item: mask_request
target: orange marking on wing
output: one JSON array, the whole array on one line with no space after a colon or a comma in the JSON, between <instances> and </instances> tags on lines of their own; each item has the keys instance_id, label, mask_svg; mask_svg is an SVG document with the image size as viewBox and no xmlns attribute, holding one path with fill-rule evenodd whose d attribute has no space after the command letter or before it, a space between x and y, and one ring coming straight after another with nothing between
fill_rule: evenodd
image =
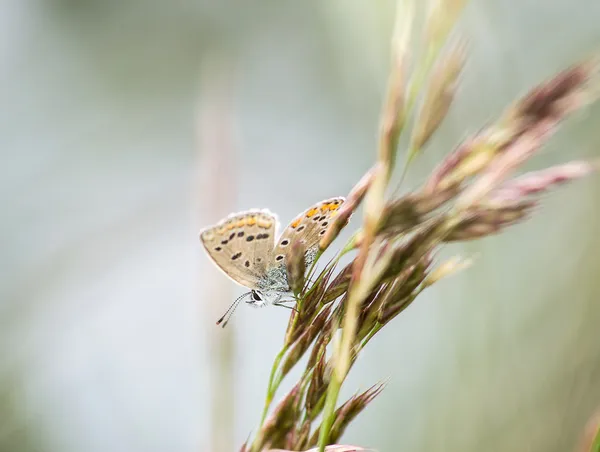
<instances>
[{"instance_id":1,"label":"orange marking on wing","mask_svg":"<svg viewBox=\"0 0 600 452\"><path fill-rule=\"evenodd\" d=\"M290 226L295 229L300 223L301 222L301 218L298 218L296 219L292 222Z\"/></svg>"},{"instance_id":2,"label":"orange marking on wing","mask_svg":"<svg viewBox=\"0 0 600 452\"><path fill-rule=\"evenodd\" d=\"M271 227L273 221L262 218L258 220L258 225L259 227L267 229Z\"/></svg>"},{"instance_id":3,"label":"orange marking on wing","mask_svg":"<svg viewBox=\"0 0 600 452\"><path fill-rule=\"evenodd\" d=\"M239 220L236 224L236 228L240 228L244 226L246 224L246 220L243 218Z\"/></svg>"},{"instance_id":4,"label":"orange marking on wing","mask_svg":"<svg viewBox=\"0 0 600 452\"><path fill-rule=\"evenodd\" d=\"M257 221L256 217L253 216L248 218L247 219L246 221L247 225L251 226L255 225Z\"/></svg>"},{"instance_id":5,"label":"orange marking on wing","mask_svg":"<svg viewBox=\"0 0 600 452\"><path fill-rule=\"evenodd\" d=\"M318 208L313 208L309 210L306 215L309 219L310 218L315 215L319 211Z\"/></svg>"}]
</instances>

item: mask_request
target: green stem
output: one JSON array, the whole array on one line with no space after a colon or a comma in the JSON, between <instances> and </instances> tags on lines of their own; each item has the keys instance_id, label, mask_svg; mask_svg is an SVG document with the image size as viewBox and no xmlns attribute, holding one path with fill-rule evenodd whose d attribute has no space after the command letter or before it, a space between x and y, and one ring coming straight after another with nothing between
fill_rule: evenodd
<instances>
[{"instance_id":1,"label":"green stem","mask_svg":"<svg viewBox=\"0 0 600 452\"><path fill-rule=\"evenodd\" d=\"M600 452L600 428L597 429L596 435L593 441L592 446L590 450L590 452Z\"/></svg>"},{"instance_id":2,"label":"green stem","mask_svg":"<svg viewBox=\"0 0 600 452\"><path fill-rule=\"evenodd\" d=\"M325 403L323 418L319 433L319 452L324 452L326 446L329 438L329 433L335 419L334 420L335 409L341 386L341 383L338 379L336 372L334 372L329 386Z\"/></svg>"},{"instance_id":3,"label":"green stem","mask_svg":"<svg viewBox=\"0 0 600 452\"><path fill-rule=\"evenodd\" d=\"M359 350L362 350L372 338L384 325L380 323L377 323L377 324L367 335L362 341L360 345Z\"/></svg>"},{"instance_id":4,"label":"green stem","mask_svg":"<svg viewBox=\"0 0 600 452\"><path fill-rule=\"evenodd\" d=\"M268 384L267 393L259 427L259 431L252 445L250 450L258 452L259 448L262 444L262 436L261 429L266 419L267 414L276 392L280 384L282 379L280 375L276 377L279 366L283 357L287 351L287 347L284 346L274 360L271 371Z\"/></svg>"}]
</instances>

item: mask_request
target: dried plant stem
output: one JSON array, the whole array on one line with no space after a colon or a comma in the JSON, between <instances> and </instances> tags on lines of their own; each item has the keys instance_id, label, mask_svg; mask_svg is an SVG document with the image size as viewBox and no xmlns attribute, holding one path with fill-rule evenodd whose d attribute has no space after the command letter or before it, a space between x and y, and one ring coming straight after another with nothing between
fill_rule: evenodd
<instances>
[{"instance_id":1,"label":"dried plant stem","mask_svg":"<svg viewBox=\"0 0 600 452\"><path fill-rule=\"evenodd\" d=\"M200 90L204 93L198 106L198 136L201 174L198 180L202 182L196 191L202 199L200 205L204 206L204 216L217 219L233 210L235 185L218 177L225 166L233 175L238 169L230 162L235 162L235 145L232 140L233 133L231 107L231 75L226 64L215 60L202 75ZM215 452L231 451L233 447L234 417L235 402L233 389L234 383L235 329L215 332L213 319L220 315L221 303L214 302L229 300L232 296L230 283L219 278L207 277L214 268L202 268L204 283L202 300L207 302L206 310L211 314L206 317L209 324L206 329L209 333L208 341L209 345L211 397L210 407L211 413L210 435L208 449Z\"/></svg>"},{"instance_id":2,"label":"dried plant stem","mask_svg":"<svg viewBox=\"0 0 600 452\"><path fill-rule=\"evenodd\" d=\"M328 443L330 431L335 419L334 415L340 389L350 368L352 349L356 339L359 311L359 307L366 298L379 278L391 256L388 252L377 260L373 257L377 250L372 250L385 204L386 189L395 164L398 142L405 120L405 97L404 88L407 57L414 11L413 0L399 0L397 4L396 18L392 40L392 67L389 78L387 94L382 114L378 158L378 162L374 168L372 181L367 190L365 200L365 210L361 241L358 254L353 264L351 280L342 328L342 335L339 347L334 349L334 370L328 387L323 416L323 420L319 433L319 451L324 451Z\"/></svg>"}]
</instances>

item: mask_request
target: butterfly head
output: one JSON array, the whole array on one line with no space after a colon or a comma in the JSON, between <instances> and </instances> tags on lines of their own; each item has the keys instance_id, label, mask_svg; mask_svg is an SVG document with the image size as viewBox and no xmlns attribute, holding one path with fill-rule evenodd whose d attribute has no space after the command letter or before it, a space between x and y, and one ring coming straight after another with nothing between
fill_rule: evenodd
<instances>
[{"instance_id":1,"label":"butterfly head","mask_svg":"<svg viewBox=\"0 0 600 452\"><path fill-rule=\"evenodd\" d=\"M282 297L284 293L280 291L274 290L251 290L250 295L246 303L252 306L257 307L261 307L274 304L278 302Z\"/></svg>"}]
</instances>

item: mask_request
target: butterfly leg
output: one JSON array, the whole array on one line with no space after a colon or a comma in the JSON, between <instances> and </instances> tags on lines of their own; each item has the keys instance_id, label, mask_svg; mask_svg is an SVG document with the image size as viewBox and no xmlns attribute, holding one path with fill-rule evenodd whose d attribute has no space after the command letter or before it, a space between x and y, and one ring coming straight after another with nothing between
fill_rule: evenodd
<instances>
[{"instance_id":1,"label":"butterfly leg","mask_svg":"<svg viewBox=\"0 0 600 452\"><path fill-rule=\"evenodd\" d=\"M296 308L293 306L289 306L283 303L295 302L295 300L280 300L282 301L278 301L273 304L274 306L278 306L293 310L297 312L298 312Z\"/></svg>"}]
</instances>

